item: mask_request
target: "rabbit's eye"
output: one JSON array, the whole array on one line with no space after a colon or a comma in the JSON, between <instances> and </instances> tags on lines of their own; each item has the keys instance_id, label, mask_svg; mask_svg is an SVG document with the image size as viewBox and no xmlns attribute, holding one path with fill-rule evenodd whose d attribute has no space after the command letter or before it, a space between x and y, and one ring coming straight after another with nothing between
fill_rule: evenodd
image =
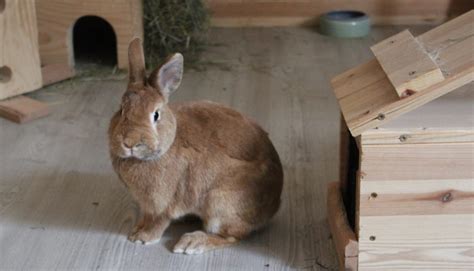
<instances>
[{"instance_id":1,"label":"rabbit's eye","mask_svg":"<svg viewBox=\"0 0 474 271\"><path fill-rule=\"evenodd\" d=\"M161 115L160 117L160 113L158 110L154 112L154 117L153 115L154 122L156 122L160 119Z\"/></svg>"}]
</instances>

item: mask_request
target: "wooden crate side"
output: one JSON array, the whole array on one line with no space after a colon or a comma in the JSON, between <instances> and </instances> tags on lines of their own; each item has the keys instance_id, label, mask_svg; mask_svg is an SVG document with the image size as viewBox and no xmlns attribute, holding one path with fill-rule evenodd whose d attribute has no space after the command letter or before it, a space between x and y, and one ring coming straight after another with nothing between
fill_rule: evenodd
<instances>
[{"instance_id":1,"label":"wooden crate side","mask_svg":"<svg viewBox=\"0 0 474 271\"><path fill-rule=\"evenodd\" d=\"M38 36L36 20L35 2L32 0L19 1L15 0L5 0L5 8L0 14L0 100L38 89L42 86L42 79L39 55L38 42Z\"/></svg>"},{"instance_id":2,"label":"wooden crate side","mask_svg":"<svg viewBox=\"0 0 474 271\"><path fill-rule=\"evenodd\" d=\"M359 270L365 270L470 270L474 264L474 257L472 252L474 248L474 214L459 214L457 215L447 215L365 216L360 216L359 253Z\"/></svg>"},{"instance_id":3,"label":"wooden crate side","mask_svg":"<svg viewBox=\"0 0 474 271\"><path fill-rule=\"evenodd\" d=\"M474 194L474 142L466 143L375 145L362 145L359 203L359 269L364 270L397 270L401 269L422 270L443 270L462 269L474 264Z\"/></svg>"}]
</instances>

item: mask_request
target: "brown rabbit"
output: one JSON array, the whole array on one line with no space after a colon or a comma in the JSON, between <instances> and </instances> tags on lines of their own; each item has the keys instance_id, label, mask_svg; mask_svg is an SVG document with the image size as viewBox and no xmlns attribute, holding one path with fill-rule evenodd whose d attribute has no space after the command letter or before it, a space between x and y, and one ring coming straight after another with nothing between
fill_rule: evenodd
<instances>
[{"instance_id":1,"label":"brown rabbit","mask_svg":"<svg viewBox=\"0 0 474 271\"><path fill-rule=\"evenodd\" d=\"M233 243L265 225L278 210L283 182L283 171L278 155L267 135L257 124L236 111L212 102L191 102L178 105L168 105L168 97L179 87L183 72L183 58L181 54L175 54L147 78L141 41L135 38L129 46L129 82L127 90L123 96L120 110L112 118L109 129L110 152L114 169L140 206L142 217L129 235L129 240L146 244L159 240L171 221L189 214L196 215L203 220L204 230L184 234L172 250L176 253L197 254Z\"/></svg>"}]
</instances>

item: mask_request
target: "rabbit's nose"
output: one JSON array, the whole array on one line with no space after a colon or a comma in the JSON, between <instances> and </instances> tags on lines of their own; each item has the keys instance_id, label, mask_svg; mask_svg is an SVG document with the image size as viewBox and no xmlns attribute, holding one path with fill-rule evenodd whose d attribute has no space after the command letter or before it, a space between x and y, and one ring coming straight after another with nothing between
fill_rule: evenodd
<instances>
[{"instance_id":1,"label":"rabbit's nose","mask_svg":"<svg viewBox=\"0 0 474 271\"><path fill-rule=\"evenodd\" d=\"M126 148L131 149L137 145L138 144L136 144L130 140L124 140L123 142L123 146Z\"/></svg>"},{"instance_id":2,"label":"rabbit's nose","mask_svg":"<svg viewBox=\"0 0 474 271\"><path fill-rule=\"evenodd\" d=\"M142 147L146 145L145 144L140 142L136 143L132 143L129 141L124 141L123 144L125 148L132 149L137 149Z\"/></svg>"}]
</instances>

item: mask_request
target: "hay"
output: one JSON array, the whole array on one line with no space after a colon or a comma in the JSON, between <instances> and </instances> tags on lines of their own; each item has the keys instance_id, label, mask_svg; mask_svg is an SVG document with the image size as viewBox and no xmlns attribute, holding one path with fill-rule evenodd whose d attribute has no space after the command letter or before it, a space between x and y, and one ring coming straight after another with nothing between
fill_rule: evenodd
<instances>
[{"instance_id":1,"label":"hay","mask_svg":"<svg viewBox=\"0 0 474 271\"><path fill-rule=\"evenodd\" d=\"M147 67L152 68L158 65L169 55L176 52L180 52L184 55L186 68L195 68L199 66L199 57L201 53L207 45L207 32L209 25L209 12L201 0L143 0L144 12L144 45L147 62Z\"/></svg>"}]
</instances>

